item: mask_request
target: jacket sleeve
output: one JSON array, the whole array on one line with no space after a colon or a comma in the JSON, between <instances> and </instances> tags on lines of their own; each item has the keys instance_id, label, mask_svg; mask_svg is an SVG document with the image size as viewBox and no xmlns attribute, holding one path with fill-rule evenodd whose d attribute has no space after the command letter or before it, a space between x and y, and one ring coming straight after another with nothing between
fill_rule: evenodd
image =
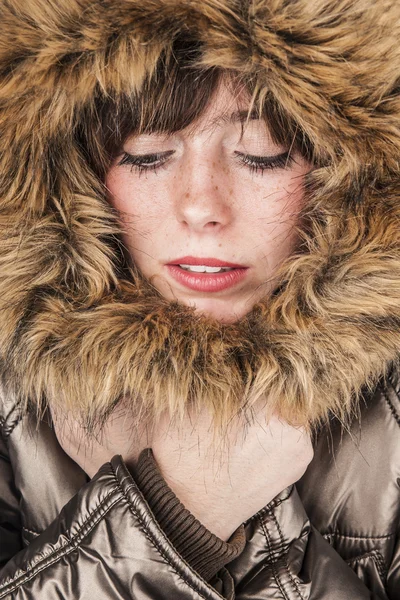
<instances>
[{"instance_id":1,"label":"jacket sleeve","mask_svg":"<svg viewBox=\"0 0 400 600\"><path fill-rule=\"evenodd\" d=\"M243 553L227 567L234 581L236 600L249 600L255 598L297 600L398 600L398 590L388 597L384 591L369 589L318 531L310 524L295 486L291 486L274 499L267 507L252 517L245 525L247 536L247 543Z\"/></svg>"},{"instance_id":2,"label":"jacket sleeve","mask_svg":"<svg viewBox=\"0 0 400 600\"><path fill-rule=\"evenodd\" d=\"M168 599L181 600L203 599L220 600L223 596L203 579L198 574L178 553L160 528L149 507L120 456L115 456L110 462L103 465L98 472L63 508L57 517L28 547L21 549L18 521L17 498L7 500L10 490L10 474L5 471L6 479L1 484L2 531L8 532L1 539L1 553L3 562L9 559L0 572L0 599L31 600L52 600L56 598L67 600L124 600L131 598L138 600ZM7 460L4 454L2 463L7 466Z\"/></svg>"},{"instance_id":3,"label":"jacket sleeve","mask_svg":"<svg viewBox=\"0 0 400 600\"><path fill-rule=\"evenodd\" d=\"M398 566L394 561L390 597L368 589L328 543L310 524L294 485L286 490L245 524L246 544L240 556L220 571L218 583L213 588L182 557L158 523L145 498L120 457L116 456L100 468L94 478L81 487L47 528L26 548L22 549L19 518L19 500L12 485L13 478L6 448L3 444L2 457L2 479L0 486L1 527L7 534L0 539L0 553L5 564L0 572L0 598L20 600L78 599L115 600L147 600L173 598L177 600L206 599L252 600L256 598L295 600L373 600L396 600Z\"/></svg>"},{"instance_id":4,"label":"jacket sleeve","mask_svg":"<svg viewBox=\"0 0 400 600\"><path fill-rule=\"evenodd\" d=\"M18 552L3 568L0 574L0 599L31 600L75 599L120 600L204 599L249 600L255 598L298 600L368 600L382 598L371 593L326 541L310 526L294 486L286 490L263 510L246 523L247 544L241 555L221 571L229 576L221 586L221 593L206 582L179 555L159 526L140 491L120 456L114 456L112 460L101 467L98 472L64 507L56 519L26 548Z\"/></svg>"}]
</instances>

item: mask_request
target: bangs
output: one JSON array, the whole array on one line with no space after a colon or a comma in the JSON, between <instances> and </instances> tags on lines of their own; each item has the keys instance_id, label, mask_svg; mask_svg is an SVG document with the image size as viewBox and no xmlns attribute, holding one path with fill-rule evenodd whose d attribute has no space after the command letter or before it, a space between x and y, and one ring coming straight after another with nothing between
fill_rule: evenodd
<instances>
[{"instance_id":1,"label":"bangs","mask_svg":"<svg viewBox=\"0 0 400 600\"><path fill-rule=\"evenodd\" d=\"M91 168L102 180L116 156L121 153L122 147L127 138L133 135L150 134L154 133L171 135L182 130L195 123L208 107L213 95L222 83L228 87L233 97L243 106L243 101L248 101L248 119L254 111L265 121L274 142L287 148L292 152L297 151L309 161L313 161L313 151L309 140L296 124L279 105L267 89L260 89L255 79L230 70L214 67L205 68L197 65L202 53L201 45L196 41L177 38L170 54L161 55L154 72L145 79L139 93L135 94L113 94L97 98L94 104L86 110L77 133L82 151ZM247 119L241 123L243 134Z\"/></svg>"}]
</instances>

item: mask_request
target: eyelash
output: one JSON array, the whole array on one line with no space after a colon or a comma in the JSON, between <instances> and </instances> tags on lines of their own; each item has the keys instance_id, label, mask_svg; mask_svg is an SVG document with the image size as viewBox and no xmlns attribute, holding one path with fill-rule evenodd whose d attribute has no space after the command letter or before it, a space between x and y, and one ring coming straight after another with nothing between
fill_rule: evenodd
<instances>
[{"instance_id":1,"label":"eyelash","mask_svg":"<svg viewBox=\"0 0 400 600\"><path fill-rule=\"evenodd\" d=\"M241 163L247 165L252 173L256 173L260 172L262 175L265 170L272 170L280 168L287 168L291 166L294 160L289 151L279 155L262 157L258 156L241 154L242 153L235 152ZM126 165L130 165L132 170L138 171L139 175L144 172L153 170L154 172L166 168L167 158L175 151L169 151L165 153L160 153L137 155L132 155L125 152L117 166Z\"/></svg>"}]
</instances>

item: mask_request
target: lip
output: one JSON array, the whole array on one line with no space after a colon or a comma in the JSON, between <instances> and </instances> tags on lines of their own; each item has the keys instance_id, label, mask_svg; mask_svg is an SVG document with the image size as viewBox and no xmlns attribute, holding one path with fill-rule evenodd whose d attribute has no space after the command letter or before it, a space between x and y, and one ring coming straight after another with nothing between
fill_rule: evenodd
<instances>
[{"instance_id":1,"label":"lip","mask_svg":"<svg viewBox=\"0 0 400 600\"><path fill-rule=\"evenodd\" d=\"M213 293L222 291L235 286L241 282L247 276L248 267L213 258L200 258L187 256L177 259L170 263L165 265L169 272L172 278L180 284L192 290L207 293ZM215 267L229 267L235 270L215 274L207 273L191 273L180 268L178 264L184 264L196 266L201 265L205 265Z\"/></svg>"},{"instance_id":2,"label":"lip","mask_svg":"<svg viewBox=\"0 0 400 600\"><path fill-rule=\"evenodd\" d=\"M169 261L168 266L173 265L185 264L194 266L205 265L212 267L219 267L242 268L248 268L244 265L236 264L210 257L200 257L187 256L179 258Z\"/></svg>"}]
</instances>

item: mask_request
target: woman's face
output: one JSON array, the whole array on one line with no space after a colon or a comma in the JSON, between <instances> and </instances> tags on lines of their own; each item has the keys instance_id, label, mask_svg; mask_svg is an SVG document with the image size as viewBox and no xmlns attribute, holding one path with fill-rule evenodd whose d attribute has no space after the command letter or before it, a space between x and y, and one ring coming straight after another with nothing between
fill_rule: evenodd
<instances>
[{"instance_id":1,"label":"woman's face","mask_svg":"<svg viewBox=\"0 0 400 600\"><path fill-rule=\"evenodd\" d=\"M167 137L163 134L133 135L125 141L123 149L109 170L106 179L111 204L120 212L124 241L135 264L165 298L179 301L223 322L233 322L248 313L257 301L271 293L276 283L276 269L292 252L297 239L294 227L302 204L304 177L311 165L297 153L288 156L289 148L276 145L272 140L265 123L254 116L245 127L242 139L239 109L246 117L248 104L239 101L221 84L200 119L185 129Z\"/></svg>"}]
</instances>

